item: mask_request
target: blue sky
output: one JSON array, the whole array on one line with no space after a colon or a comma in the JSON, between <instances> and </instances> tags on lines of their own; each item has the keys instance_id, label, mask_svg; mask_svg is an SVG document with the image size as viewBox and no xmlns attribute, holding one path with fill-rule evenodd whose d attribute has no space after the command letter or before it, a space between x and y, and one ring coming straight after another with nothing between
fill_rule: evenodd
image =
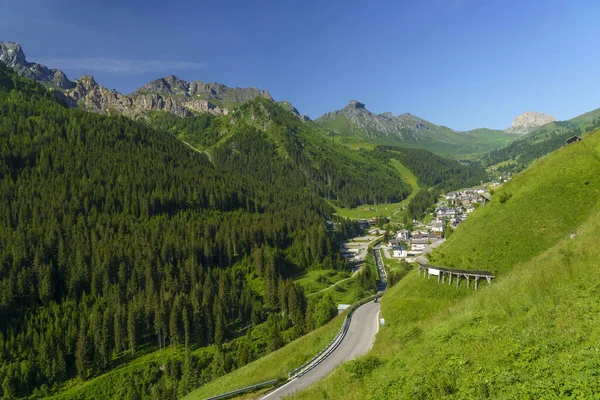
<instances>
[{"instance_id":1,"label":"blue sky","mask_svg":"<svg viewBox=\"0 0 600 400\"><path fill-rule=\"evenodd\" d=\"M291 101L300 111L315 118L326 112L344 107L350 99L361 100L373 112L412 113L435 123L462 130L480 127L507 128L515 116L525 111L540 111L564 120L600 107L600 54L598 50L600 2L596 0L546 1L514 0L310 0L198 1L118 0L0 0L0 40L20 41L29 60L64 70L70 78L91 73L103 85L127 93L158 77L173 74L187 80L217 81L230 86L254 86L269 90L276 99Z\"/></svg>"}]
</instances>

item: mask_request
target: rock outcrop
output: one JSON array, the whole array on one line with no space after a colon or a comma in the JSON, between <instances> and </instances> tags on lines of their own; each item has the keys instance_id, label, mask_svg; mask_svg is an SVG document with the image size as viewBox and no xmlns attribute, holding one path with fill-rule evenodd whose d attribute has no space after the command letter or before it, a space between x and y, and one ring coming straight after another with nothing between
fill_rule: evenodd
<instances>
[{"instance_id":1,"label":"rock outcrop","mask_svg":"<svg viewBox=\"0 0 600 400\"><path fill-rule=\"evenodd\" d=\"M117 113L134 118L143 116L149 111L164 111L182 117L206 112L218 115L226 115L228 111L220 108L205 100L189 99L184 100L173 96L164 96L154 93L140 93L129 96L125 95L97 84L92 76L84 76L79 79L74 89L63 94L67 101L71 101L90 111L101 113Z\"/></svg>"},{"instance_id":2,"label":"rock outcrop","mask_svg":"<svg viewBox=\"0 0 600 400\"><path fill-rule=\"evenodd\" d=\"M548 115L536 112L525 112L517 117L509 128L506 129L506 132L511 133L515 133L526 134L531 132L539 127L557 120L555 117Z\"/></svg>"},{"instance_id":3,"label":"rock outcrop","mask_svg":"<svg viewBox=\"0 0 600 400\"><path fill-rule=\"evenodd\" d=\"M279 104L294 114L298 118L302 121L304 122L311 121L311 119L309 116L298 113L300 112L288 101L280 101Z\"/></svg>"}]
</instances>

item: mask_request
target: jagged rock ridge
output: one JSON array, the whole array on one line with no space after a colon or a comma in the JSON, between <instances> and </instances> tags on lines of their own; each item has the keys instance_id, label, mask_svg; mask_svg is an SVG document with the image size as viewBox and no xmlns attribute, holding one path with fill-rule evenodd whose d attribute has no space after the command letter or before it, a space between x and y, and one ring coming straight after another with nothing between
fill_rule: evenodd
<instances>
[{"instance_id":1,"label":"jagged rock ridge","mask_svg":"<svg viewBox=\"0 0 600 400\"><path fill-rule=\"evenodd\" d=\"M49 69L44 65L28 62L20 44L15 42L0 42L0 60L12 68L21 75L34 79L55 89L58 96L71 106L80 106L90 111L107 114L116 113L135 118L144 116L150 111L165 111L182 117L202 113L210 113L216 115L227 115L231 107L258 97L262 97L273 100L269 92L255 87L247 88L232 88L217 82L205 83L201 81L189 82L172 75L152 81L129 95L125 95L100 85L90 76L84 76L74 82L69 80L61 70ZM309 118L299 114L295 108L290 104L291 109L301 120Z\"/></svg>"},{"instance_id":2,"label":"jagged rock ridge","mask_svg":"<svg viewBox=\"0 0 600 400\"><path fill-rule=\"evenodd\" d=\"M517 116L510 127L506 129L506 132L511 133L519 133L526 134L531 132L537 128L551 122L558 121L555 117L548 115L536 112L526 112L518 116Z\"/></svg>"}]
</instances>

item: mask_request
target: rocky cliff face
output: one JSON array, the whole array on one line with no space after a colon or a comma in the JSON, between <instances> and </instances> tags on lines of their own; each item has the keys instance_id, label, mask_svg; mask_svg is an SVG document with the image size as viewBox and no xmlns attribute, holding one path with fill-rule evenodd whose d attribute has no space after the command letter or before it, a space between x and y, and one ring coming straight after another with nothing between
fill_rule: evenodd
<instances>
[{"instance_id":1,"label":"rocky cliff face","mask_svg":"<svg viewBox=\"0 0 600 400\"><path fill-rule=\"evenodd\" d=\"M189 99L184 100L173 96L164 96L154 93L139 93L131 96L123 95L118 92L97 84L92 76L84 76L79 79L73 89L60 94L68 103L78 105L90 111L109 114L116 113L135 118L144 116L149 111L165 111L181 117L189 116L200 113L211 113L217 115L226 115L228 111L220 108L205 100Z\"/></svg>"},{"instance_id":2,"label":"rocky cliff face","mask_svg":"<svg viewBox=\"0 0 600 400\"><path fill-rule=\"evenodd\" d=\"M134 118L142 117L150 111L165 111L181 117L204 113L210 113L216 115L227 115L231 107L258 97L273 100L269 92L255 87L247 88L231 88L219 83L205 83L201 81L188 82L173 75L150 82L128 96L100 85L90 76L84 76L74 82L69 80L61 70L49 69L44 65L28 62L20 44L13 42L0 42L0 60L17 71L20 75L28 77L55 88L57 96L72 106L79 106L93 112L109 114L117 113ZM299 114L296 109L296 114L302 121L309 118Z\"/></svg>"},{"instance_id":3,"label":"rocky cliff face","mask_svg":"<svg viewBox=\"0 0 600 400\"><path fill-rule=\"evenodd\" d=\"M49 69L45 66L41 64L27 62L25 55L20 44L15 42L0 42L0 60L17 71L20 75L37 80L42 83L51 84L63 89L70 89L75 87L75 83L67 79L66 75L62 71L55 69Z\"/></svg>"},{"instance_id":4,"label":"rocky cliff face","mask_svg":"<svg viewBox=\"0 0 600 400\"><path fill-rule=\"evenodd\" d=\"M556 121L556 118L552 116L536 112L525 112L517 117L513 122L511 127L507 128L505 132L512 133L517 133L526 134L531 132L537 128L548 123Z\"/></svg>"}]
</instances>

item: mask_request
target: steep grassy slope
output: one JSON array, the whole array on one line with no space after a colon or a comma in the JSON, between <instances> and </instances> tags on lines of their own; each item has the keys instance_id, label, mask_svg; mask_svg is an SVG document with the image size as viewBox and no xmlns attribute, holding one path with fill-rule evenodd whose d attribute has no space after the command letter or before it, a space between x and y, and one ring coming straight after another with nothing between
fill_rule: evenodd
<instances>
[{"instance_id":1,"label":"steep grassy slope","mask_svg":"<svg viewBox=\"0 0 600 400\"><path fill-rule=\"evenodd\" d=\"M457 232L465 233L451 236L435 256L435 261L444 264L467 269L488 269L501 274L519 262L526 260L551 246L588 218L600 196L600 144L600 135L596 133L579 143L567 146L518 176L495 193L493 201L469 217Z\"/></svg>"},{"instance_id":2,"label":"steep grassy slope","mask_svg":"<svg viewBox=\"0 0 600 400\"><path fill-rule=\"evenodd\" d=\"M301 399L326 398L362 399L503 398L533 399L544 398L593 398L600 390L599 378L600 354L597 344L600 337L600 296L600 250L597 245L597 233L600 229L599 193L600 151L600 132L595 132L580 143L560 150L519 176L494 196L492 203L476 212L438 252L437 260L454 261L456 266L478 268L483 261L494 262L487 265L499 275L491 286L483 285L479 291L440 284L420 277L413 271L386 294L382 301L382 314L387 324L381 329L373 350L368 356L347 364L307 391L294 397ZM513 196L502 202L503 193ZM486 252L492 252L495 256L491 261Z\"/></svg>"}]
</instances>

